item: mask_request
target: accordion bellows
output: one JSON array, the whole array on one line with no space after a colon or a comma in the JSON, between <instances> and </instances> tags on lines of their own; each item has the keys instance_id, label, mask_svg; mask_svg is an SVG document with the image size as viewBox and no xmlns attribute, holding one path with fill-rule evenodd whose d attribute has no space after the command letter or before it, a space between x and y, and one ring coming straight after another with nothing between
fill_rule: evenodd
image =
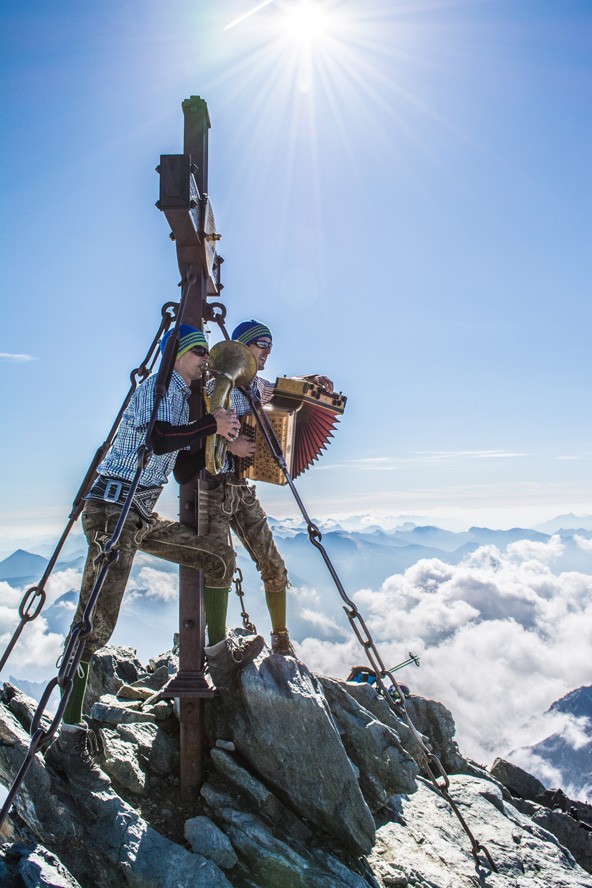
<instances>
[{"instance_id":1,"label":"accordion bellows","mask_svg":"<svg viewBox=\"0 0 592 888\"><path fill-rule=\"evenodd\" d=\"M318 384L302 379L281 377L276 380L273 396L264 410L282 447L288 469L292 478L296 478L313 465L325 450L340 416L344 411L347 398L341 393L328 393ZM244 433L256 441L255 457L237 460L237 473L239 477L281 485L287 483L283 472L274 459L252 413L242 418Z\"/></svg>"}]
</instances>

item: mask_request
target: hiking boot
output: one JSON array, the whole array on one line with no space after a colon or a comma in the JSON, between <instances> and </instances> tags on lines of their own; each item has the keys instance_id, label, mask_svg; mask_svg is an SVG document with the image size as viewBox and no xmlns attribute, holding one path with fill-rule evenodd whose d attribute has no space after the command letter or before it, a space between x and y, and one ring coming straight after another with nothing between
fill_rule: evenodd
<instances>
[{"instance_id":1,"label":"hiking boot","mask_svg":"<svg viewBox=\"0 0 592 888\"><path fill-rule=\"evenodd\" d=\"M230 632L225 639L214 645L204 647L210 675L216 688L228 688L243 668L254 660L261 652L265 644L264 639L258 635L246 635Z\"/></svg>"},{"instance_id":2,"label":"hiking boot","mask_svg":"<svg viewBox=\"0 0 592 888\"><path fill-rule=\"evenodd\" d=\"M85 726L67 726L63 725L57 737L44 754L47 763L57 770L65 774L71 782L93 790L104 789L111 784L107 774L96 764L95 759L99 749L97 738L93 731Z\"/></svg>"},{"instance_id":3,"label":"hiking boot","mask_svg":"<svg viewBox=\"0 0 592 888\"><path fill-rule=\"evenodd\" d=\"M289 634L287 629L283 629L271 634L271 650L272 654L278 654L286 656L296 657L296 652L289 638Z\"/></svg>"}]
</instances>

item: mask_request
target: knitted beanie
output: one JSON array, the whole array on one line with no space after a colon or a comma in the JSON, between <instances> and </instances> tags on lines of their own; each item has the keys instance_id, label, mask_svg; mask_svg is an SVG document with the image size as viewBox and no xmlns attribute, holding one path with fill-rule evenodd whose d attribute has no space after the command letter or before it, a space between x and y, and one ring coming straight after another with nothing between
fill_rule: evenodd
<instances>
[{"instance_id":1,"label":"knitted beanie","mask_svg":"<svg viewBox=\"0 0 592 888\"><path fill-rule=\"evenodd\" d=\"M248 321L244 321L235 328L232 334L232 339L247 345L262 337L269 337L270 341L272 338L272 334L269 328L264 324L254 319Z\"/></svg>"},{"instance_id":2,"label":"knitted beanie","mask_svg":"<svg viewBox=\"0 0 592 888\"><path fill-rule=\"evenodd\" d=\"M180 336L177 359L192 348L198 346L204 346L209 352L209 347L205 335L201 330L185 324L181 324L179 330L179 336ZM170 329L165 335L162 340L160 346L161 352L163 355L169 338L172 334L174 330Z\"/></svg>"}]
</instances>

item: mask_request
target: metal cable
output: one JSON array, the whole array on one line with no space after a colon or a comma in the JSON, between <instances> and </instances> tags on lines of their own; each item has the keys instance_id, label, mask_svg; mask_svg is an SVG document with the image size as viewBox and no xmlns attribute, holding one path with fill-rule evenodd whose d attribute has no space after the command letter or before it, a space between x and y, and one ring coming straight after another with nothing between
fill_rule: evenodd
<instances>
[{"instance_id":1,"label":"metal cable","mask_svg":"<svg viewBox=\"0 0 592 888\"><path fill-rule=\"evenodd\" d=\"M153 409L144 439L137 452L137 468L121 510L114 532L93 563L100 569L82 616L82 620L74 626L68 638L58 673L46 686L30 726L31 741L24 760L14 780L0 813L0 829L4 822L38 749L53 738L60 725L72 691L74 678L84 651L84 643L91 633L94 610L110 568L118 560L119 552L117 545L133 502L143 470L152 454L149 443L155 425L160 404L167 391L173 371L179 340L179 329L189 290L195 282L195 277L182 280L182 294L176 315L175 325L167 343L156 378ZM41 721L50 698L56 687L61 689L61 700L47 730L41 727ZM86 481L93 474L89 470ZM163 323L165 318L163 309Z\"/></svg>"},{"instance_id":2,"label":"metal cable","mask_svg":"<svg viewBox=\"0 0 592 888\"><path fill-rule=\"evenodd\" d=\"M439 759L426 746L420 734L414 726L405 706L404 695L391 670L386 669L369 630L355 603L349 598L330 558L322 543L322 533L310 518L290 474L281 445L269 420L262 408L259 400L253 396L249 388L243 387L242 391L249 401L259 428L262 432L271 453L281 468L306 524L309 540L320 553L342 599L345 603L344 611L356 636L376 674L377 683L389 707L397 718L403 717L412 732L420 751L421 763L433 787L450 805L470 841L472 854L477 868L483 866L478 854L483 853L490 870L497 873L497 868L487 848L475 839L457 804L448 792L449 779ZM230 339L224 325L224 315L213 317L219 325L226 339ZM398 698L395 702L385 686L384 679L389 680ZM439 784L435 770L441 779Z\"/></svg>"},{"instance_id":3,"label":"metal cable","mask_svg":"<svg viewBox=\"0 0 592 888\"><path fill-rule=\"evenodd\" d=\"M74 525L82 512L84 498L92 485L96 476L96 469L105 456L112 443L124 412L139 384L150 375L158 356L158 344L162 335L170 326L177 313L178 303L168 302L161 309L162 318L159 328L142 363L130 373L131 385L105 441L98 448L73 502L72 508L65 528L38 584L27 589L20 603L18 610L20 621L0 660L0 673L8 660L26 624L36 619L42 611L46 601L45 587L58 559L62 549Z\"/></svg>"}]
</instances>

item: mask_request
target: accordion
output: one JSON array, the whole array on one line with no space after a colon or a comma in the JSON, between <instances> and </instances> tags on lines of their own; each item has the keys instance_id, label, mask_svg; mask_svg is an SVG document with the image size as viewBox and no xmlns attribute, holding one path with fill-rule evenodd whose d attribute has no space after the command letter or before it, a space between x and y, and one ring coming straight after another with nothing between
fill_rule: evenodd
<instances>
[{"instance_id":1,"label":"accordion","mask_svg":"<svg viewBox=\"0 0 592 888\"><path fill-rule=\"evenodd\" d=\"M304 379L282 377L277 379L271 400L263 409L268 420L282 448L288 470L292 478L296 478L309 468L322 454L328 443L339 417L344 411L347 398L342 393L328 392L319 385ZM269 448L253 414L249 413L241 418L243 434L255 441L256 447L254 457L236 459L236 472L239 477L281 485L287 483L285 476Z\"/></svg>"}]
</instances>

